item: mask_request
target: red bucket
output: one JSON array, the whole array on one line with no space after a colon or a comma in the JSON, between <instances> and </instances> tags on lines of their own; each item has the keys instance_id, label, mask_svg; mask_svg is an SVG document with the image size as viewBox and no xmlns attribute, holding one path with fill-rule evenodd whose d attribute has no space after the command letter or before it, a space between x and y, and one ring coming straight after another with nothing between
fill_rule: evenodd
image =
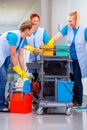
<instances>
[{"instance_id":1,"label":"red bucket","mask_svg":"<svg viewBox=\"0 0 87 130\"><path fill-rule=\"evenodd\" d=\"M10 112L15 113L28 113L32 112L32 98L30 94L23 94L22 96L22 93L12 93L10 96Z\"/></svg>"}]
</instances>

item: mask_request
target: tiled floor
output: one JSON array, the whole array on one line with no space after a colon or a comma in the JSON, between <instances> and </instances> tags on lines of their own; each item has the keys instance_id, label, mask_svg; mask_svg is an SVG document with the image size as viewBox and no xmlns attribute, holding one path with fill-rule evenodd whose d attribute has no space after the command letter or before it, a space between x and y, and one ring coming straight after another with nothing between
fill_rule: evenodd
<instances>
[{"instance_id":1,"label":"tiled floor","mask_svg":"<svg viewBox=\"0 0 87 130\"><path fill-rule=\"evenodd\" d=\"M73 114L69 116L67 116L63 114L50 114L40 115L36 115L35 111L31 112L33 113L24 114L20 114L8 113L0 113L0 130L87 130L87 112L73 112Z\"/></svg>"},{"instance_id":2,"label":"tiled floor","mask_svg":"<svg viewBox=\"0 0 87 130\"><path fill-rule=\"evenodd\" d=\"M31 112L33 113L24 114L8 113L0 113L0 130L87 130L87 110L85 111L73 111L72 115L68 116L62 113L59 113L61 114L55 112L54 114L52 113L48 114L38 115L37 116L36 111ZM87 100L86 96L84 99L84 104L86 104ZM50 111L51 110L47 111L50 112Z\"/></svg>"}]
</instances>

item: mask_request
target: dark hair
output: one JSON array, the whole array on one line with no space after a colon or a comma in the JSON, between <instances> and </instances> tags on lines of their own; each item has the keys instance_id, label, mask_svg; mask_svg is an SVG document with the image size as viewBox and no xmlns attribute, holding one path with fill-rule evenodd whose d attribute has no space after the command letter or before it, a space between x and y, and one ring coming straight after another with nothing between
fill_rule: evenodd
<instances>
[{"instance_id":1,"label":"dark hair","mask_svg":"<svg viewBox=\"0 0 87 130\"><path fill-rule=\"evenodd\" d=\"M21 24L19 29L20 29L21 32L23 32L27 29L29 29L30 30L34 24L30 21L28 20L25 21Z\"/></svg>"},{"instance_id":2,"label":"dark hair","mask_svg":"<svg viewBox=\"0 0 87 130\"><path fill-rule=\"evenodd\" d=\"M40 16L38 14L34 13L30 15L30 19L31 21L34 17L38 17L39 21L40 20Z\"/></svg>"}]
</instances>

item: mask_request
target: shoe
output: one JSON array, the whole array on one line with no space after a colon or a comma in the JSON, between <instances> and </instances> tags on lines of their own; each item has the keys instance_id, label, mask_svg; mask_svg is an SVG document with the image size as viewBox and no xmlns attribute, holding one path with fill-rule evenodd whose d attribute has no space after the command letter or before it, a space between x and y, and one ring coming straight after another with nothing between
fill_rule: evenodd
<instances>
[{"instance_id":1,"label":"shoe","mask_svg":"<svg viewBox=\"0 0 87 130\"><path fill-rule=\"evenodd\" d=\"M77 102L76 98L75 100L74 98L72 102L73 102L73 104Z\"/></svg>"},{"instance_id":2,"label":"shoe","mask_svg":"<svg viewBox=\"0 0 87 130\"><path fill-rule=\"evenodd\" d=\"M74 104L73 102L73 108L81 107L83 105L80 103L75 102Z\"/></svg>"},{"instance_id":3,"label":"shoe","mask_svg":"<svg viewBox=\"0 0 87 130\"><path fill-rule=\"evenodd\" d=\"M10 109L8 108L2 108L4 109L0 109L0 112L10 112Z\"/></svg>"}]
</instances>

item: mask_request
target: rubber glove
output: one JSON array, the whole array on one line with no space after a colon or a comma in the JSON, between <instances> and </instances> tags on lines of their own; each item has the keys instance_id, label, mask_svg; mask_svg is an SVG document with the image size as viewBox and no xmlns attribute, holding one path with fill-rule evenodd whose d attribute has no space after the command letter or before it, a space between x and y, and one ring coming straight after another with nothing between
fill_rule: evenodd
<instances>
[{"instance_id":1,"label":"rubber glove","mask_svg":"<svg viewBox=\"0 0 87 130\"><path fill-rule=\"evenodd\" d=\"M54 44L54 38L52 38L47 44L47 46L53 46Z\"/></svg>"},{"instance_id":2,"label":"rubber glove","mask_svg":"<svg viewBox=\"0 0 87 130\"><path fill-rule=\"evenodd\" d=\"M28 79L28 77L25 71L24 71L22 76L21 76L23 80Z\"/></svg>"},{"instance_id":3,"label":"rubber glove","mask_svg":"<svg viewBox=\"0 0 87 130\"><path fill-rule=\"evenodd\" d=\"M28 78L26 72L22 70L21 70L19 66L14 66L13 69L17 74L21 76L23 80L27 78Z\"/></svg>"},{"instance_id":4,"label":"rubber glove","mask_svg":"<svg viewBox=\"0 0 87 130\"><path fill-rule=\"evenodd\" d=\"M39 49L38 52L41 56L43 52L43 49Z\"/></svg>"},{"instance_id":5,"label":"rubber glove","mask_svg":"<svg viewBox=\"0 0 87 130\"><path fill-rule=\"evenodd\" d=\"M34 47L30 45L26 45L24 48L28 50L30 50L30 52L32 52L36 49Z\"/></svg>"},{"instance_id":6,"label":"rubber glove","mask_svg":"<svg viewBox=\"0 0 87 130\"><path fill-rule=\"evenodd\" d=\"M38 54L39 53L39 49L35 48L33 52L33 54Z\"/></svg>"}]
</instances>

